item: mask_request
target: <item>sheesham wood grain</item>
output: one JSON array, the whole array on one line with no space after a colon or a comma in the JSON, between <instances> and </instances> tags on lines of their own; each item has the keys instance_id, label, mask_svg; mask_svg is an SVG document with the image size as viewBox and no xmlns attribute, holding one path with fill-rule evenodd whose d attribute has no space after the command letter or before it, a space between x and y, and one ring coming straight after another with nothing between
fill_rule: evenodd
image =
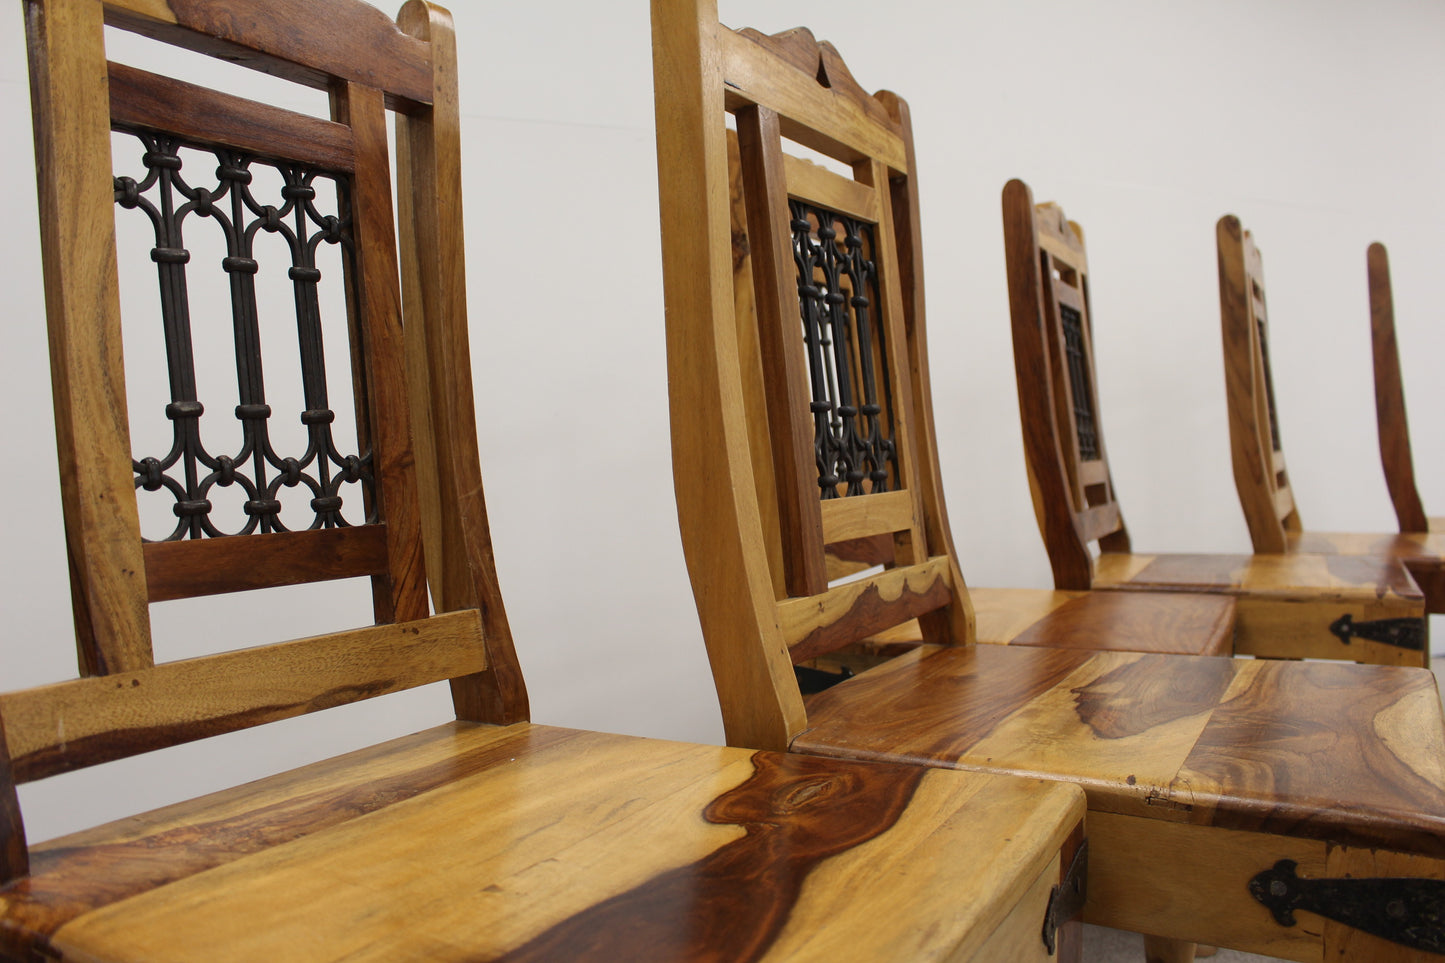
<instances>
[{"instance_id":1,"label":"sheesham wood grain","mask_svg":"<svg viewBox=\"0 0 1445 963\"><path fill-rule=\"evenodd\" d=\"M895 122L854 84L849 96L837 96L817 83L820 47L805 28L796 30L798 48L812 42L814 66L810 69L757 57L751 49L768 41L759 34L744 36L719 24L714 27L712 42L716 45L726 85L740 98L778 112L783 136L846 161L877 158L896 170L907 170L905 150Z\"/></svg>"},{"instance_id":2,"label":"sheesham wood grain","mask_svg":"<svg viewBox=\"0 0 1445 963\"><path fill-rule=\"evenodd\" d=\"M373 512L386 520L387 577L373 581L377 621L407 621L425 618L429 610L421 535L420 513L410 429L410 400L405 378L404 342L401 321L402 309L385 104L380 90L352 82L333 92L333 115L351 127L356 148L356 167L350 187L353 215L354 251L346 269L355 271L359 284L347 286L355 292L353 336L359 339L357 383L363 388L356 392L358 434L374 453Z\"/></svg>"},{"instance_id":3,"label":"sheesham wood grain","mask_svg":"<svg viewBox=\"0 0 1445 963\"><path fill-rule=\"evenodd\" d=\"M919 565L891 569L877 576L836 586L819 596L789 600L777 606L778 618L794 661L805 661L947 604L951 596L946 559L938 558Z\"/></svg>"},{"instance_id":4,"label":"sheesham wood grain","mask_svg":"<svg viewBox=\"0 0 1445 963\"><path fill-rule=\"evenodd\" d=\"M1328 855L1325 875L1335 878L1406 877L1445 880L1445 861L1421 856L1366 848L1332 847ZM1330 919L1323 919L1301 912L1299 917L1323 928L1327 942L1334 948L1329 960L1366 960L1370 963L1414 963L1432 956L1393 943Z\"/></svg>"},{"instance_id":5,"label":"sheesham wood grain","mask_svg":"<svg viewBox=\"0 0 1445 963\"><path fill-rule=\"evenodd\" d=\"M975 639L974 614L954 548L943 492L933 416L930 371L927 352L927 329L916 152L913 139L910 107L905 99L885 89L874 95L901 129L907 165L905 172L889 171L888 178L889 207L896 244L896 267L912 395L914 429L917 437L915 487L924 509L921 522L931 555L941 553L949 557L951 583L957 587L949 607L921 616L920 623L930 641L967 645Z\"/></svg>"},{"instance_id":6,"label":"sheesham wood grain","mask_svg":"<svg viewBox=\"0 0 1445 963\"><path fill-rule=\"evenodd\" d=\"M1436 854L1445 846L1445 794L1442 790L1442 712L1431 673L1414 668L1218 659L1148 654L1088 653L1010 646L981 646L966 650L926 647L823 692L809 702L810 728L796 743L797 749L881 759L902 759L1076 780L1086 788L1091 809Z\"/></svg>"},{"instance_id":7,"label":"sheesham wood grain","mask_svg":"<svg viewBox=\"0 0 1445 963\"><path fill-rule=\"evenodd\" d=\"M218 846L211 862L70 914L54 928L51 946L78 960L102 945L117 959L349 959L552 959L563 948L568 959L716 958L690 949L708 931L742 959L837 959L841 949L872 959L988 959L977 952L1049 865L1083 812L1078 791L962 774L764 754L520 725L477 734L482 727L458 724L408 739L413 744L352 761L351 778L380 769L399 787L414 778L426 786L391 799L362 787L342 819L314 816L337 808L294 794L308 785L302 769L274 792L258 783L239 819L279 821L274 839L247 834L239 850ZM450 742L472 745L470 764L451 772L412 764L411 752ZM57 850L54 867L78 870L52 879L83 887L84 845ZM982 863L938 857L985 841L1000 857ZM207 809L234 809L234 791L219 803L169 817L200 828ZM144 836L116 862L141 856ZM221 839L241 828L222 822ZM958 819L961 805L976 819Z\"/></svg>"},{"instance_id":8,"label":"sheesham wood grain","mask_svg":"<svg viewBox=\"0 0 1445 963\"><path fill-rule=\"evenodd\" d=\"M88 0L62 0L53 3L25 5L34 114L55 119L36 130L37 177L53 393L65 515L66 541L81 672L90 675L144 668L153 662L145 595L145 573L130 462L115 248L107 82L100 6ZM93 452L95 456L77 465L75 451Z\"/></svg>"},{"instance_id":9,"label":"sheesham wood grain","mask_svg":"<svg viewBox=\"0 0 1445 963\"><path fill-rule=\"evenodd\" d=\"M325 90L333 77L384 90L391 108L430 103L432 87L426 46L400 31L391 19L379 9L364 19L357 17L351 5L337 0L322 0L281 10L247 0L227 3L223 9L202 0L106 0L106 23ZM316 43L317 25L334 25L323 43Z\"/></svg>"},{"instance_id":10,"label":"sheesham wood grain","mask_svg":"<svg viewBox=\"0 0 1445 963\"><path fill-rule=\"evenodd\" d=\"M419 498L433 604L438 611L480 609L488 655L488 671L450 681L457 718L502 724L524 721L529 717L529 701L497 577L481 475L477 424L473 403L466 295L456 37L450 13L432 3L408 2L397 16L403 31L428 43L432 56L432 110L397 117L398 209L407 361L417 453Z\"/></svg>"},{"instance_id":11,"label":"sheesham wood grain","mask_svg":"<svg viewBox=\"0 0 1445 963\"><path fill-rule=\"evenodd\" d=\"M0 711L6 719L11 762L16 778L23 782L159 748L482 670L487 666L477 611L466 610L416 622L381 625L159 665L137 671L74 680L0 695Z\"/></svg>"},{"instance_id":12,"label":"sheesham wood grain","mask_svg":"<svg viewBox=\"0 0 1445 963\"><path fill-rule=\"evenodd\" d=\"M353 137L349 127L252 101L112 62L109 66L113 124L162 131L209 145L230 147L272 158L281 158L347 174L354 169Z\"/></svg>"},{"instance_id":13,"label":"sheesham wood grain","mask_svg":"<svg viewBox=\"0 0 1445 963\"><path fill-rule=\"evenodd\" d=\"M749 437L735 380L740 369L733 302L733 246L713 246L712 238L731 238L724 103L724 58L714 37L721 32L714 17L700 17L698 6L654 0L651 9L658 152L659 181L673 469L681 535L710 660L729 743L783 751L806 720L785 642L775 623L775 603L749 457ZM758 638L759 645L722 645L722 638ZM716 323L698 325L697 318L715 319Z\"/></svg>"},{"instance_id":14,"label":"sheesham wood grain","mask_svg":"<svg viewBox=\"0 0 1445 963\"><path fill-rule=\"evenodd\" d=\"M23 821L5 735L4 720L0 717L0 887L13 880L25 876L29 871L29 860Z\"/></svg>"},{"instance_id":15,"label":"sheesham wood grain","mask_svg":"<svg viewBox=\"0 0 1445 963\"><path fill-rule=\"evenodd\" d=\"M807 368L803 343L796 337L798 296L780 131L776 112L755 106L738 111L736 118L747 227L755 288L754 306L763 368L763 386L772 447L773 467L787 483L779 485L777 502L785 590L792 596L811 596L826 590L827 580L823 548L823 528L807 390Z\"/></svg>"},{"instance_id":16,"label":"sheesham wood grain","mask_svg":"<svg viewBox=\"0 0 1445 963\"><path fill-rule=\"evenodd\" d=\"M1274 501L1274 473L1267 423L1260 425L1264 390L1251 302L1249 256L1252 243L1236 217L1227 214L1216 223L1218 271L1232 463L1237 491L1256 552L1284 553L1284 529Z\"/></svg>"},{"instance_id":17,"label":"sheesham wood grain","mask_svg":"<svg viewBox=\"0 0 1445 963\"><path fill-rule=\"evenodd\" d=\"M1401 532L1427 532L1430 526L1416 486L1402 376L1400 367L1388 254L1384 244L1375 241L1367 248L1367 272L1371 321L1371 338L1377 425L1381 459L1387 485Z\"/></svg>"},{"instance_id":18,"label":"sheesham wood grain","mask_svg":"<svg viewBox=\"0 0 1445 963\"><path fill-rule=\"evenodd\" d=\"M345 528L270 533L263 537L241 537L217 539L152 542L144 544L148 602L152 602L318 581L383 574L386 570L385 525L362 525Z\"/></svg>"}]
</instances>

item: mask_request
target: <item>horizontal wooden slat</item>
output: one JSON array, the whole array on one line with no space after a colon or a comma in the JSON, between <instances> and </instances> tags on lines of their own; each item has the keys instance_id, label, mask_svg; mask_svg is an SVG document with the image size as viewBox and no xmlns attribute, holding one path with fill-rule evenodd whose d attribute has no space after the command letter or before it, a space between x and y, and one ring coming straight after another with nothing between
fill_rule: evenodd
<instances>
[{"instance_id":1,"label":"horizontal wooden slat","mask_svg":"<svg viewBox=\"0 0 1445 963\"><path fill-rule=\"evenodd\" d=\"M1082 532L1084 541L1091 542L1118 530L1120 526L1120 511L1117 503L1111 502L1085 510L1077 515Z\"/></svg>"},{"instance_id":2,"label":"horizontal wooden slat","mask_svg":"<svg viewBox=\"0 0 1445 963\"><path fill-rule=\"evenodd\" d=\"M308 0L304 3L268 2L264 0L228 0L224 5L195 0L105 0L105 20L110 25L324 90L334 77L387 91L389 105L398 107L397 97L420 104L431 104L433 92L429 46L401 31L386 13L337 0Z\"/></svg>"},{"instance_id":3,"label":"horizontal wooden slat","mask_svg":"<svg viewBox=\"0 0 1445 963\"><path fill-rule=\"evenodd\" d=\"M267 157L287 159L333 171L350 172L354 170L353 137L347 126L222 93L113 62L109 66L112 120L114 125L163 131L205 144L235 148Z\"/></svg>"},{"instance_id":4,"label":"horizontal wooden slat","mask_svg":"<svg viewBox=\"0 0 1445 963\"><path fill-rule=\"evenodd\" d=\"M811 659L948 604L952 598L948 557L939 556L917 565L893 569L876 576L832 588L824 595L782 602L778 608L780 626L794 663Z\"/></svg>"},{"instance_id":5,"label":"horizontal wooden slat","mask_svg":"<svg viewBox=\"0 0 1445 963\"><path fill-rule=\"evenodd\" d=\"M1273 472L1277 474L1285 471L1286 466L1283 451L1278 449L1271 452L1271 463Z\"/></svg>"},{"instance_id":6,"label":"horizontal wooden slat","mask_svg":"<svg viewBox=\"0 0 1445 963\"><path fill-rule=\"evenodd\" d=\"M906 490L832 499L821 502L824 542L829 545L851 539L860 539L907 530L914 526L912 494Z\"/></svg>"},{"instance_id":7,"label":"horizontal wooden slat","mask_svg":"<svg viewBox=\"0 0 1445 963\"><path fill-rule=\"evenodd\" d=\"M375 626L160 665L143 670L80 679L0 695L0 709L16 781L24 782L157 749L484 670L487 663L478 611L470 609L413 622Z\"/></svg>"},{"instance_id":8,"label":"horizontal wooden slat","mask_svg":"<svg viewBox=\"0 0 1445 963\"><path fill-rule=\"evenodd\" d=\"M1106 483L1109 477L1107 464L1101 459L1091 461L1081 462L1078 467L1080 483L1085 486L1097 485Z\"/></svg>"},{"instance_id":9,"label":"horizontal wooden slat","mask_svg":"<svg viewBox=\"0 0 1445 963\"><path fill-rule=\"evenodd\" d=\"M386 570L386 525L375 524L344 528L147 543L144 547L149 602L154 602L305 583L383 574Z\"/></svg>"},{"instance_id":10,"label":"horizontal wooden slat","mask_svg":"<svg viewBox=\"0 0 1445 963\"><path fill-rule=\"evenodd\" d=\"M722 55L728 109L752 102L778 112L783 136L849 163L872 157L899 171L907 170L906 153L900 131L881 124L857 104L835 95L799 70L779 69L777 63L758 56L755 43L720 25L716 29L716 39ZM807 127L796 119L807 118Z\"/></svg>"},{"instance_id":11,"label":"horizontal wooden slat","mask_svg":"<svg viewBox=\"0 0 1445 963\"><path fill-rule=\"evenodd\" d=\"M838 174L816 163L784 154L784 175L788 194L839 213L846 214L874 224L879 220L877 193L870 187L850 178Z\"/></svg>"},{"instance_id":12,"label":"horizontal wooden slat","mask_svg":"<svg viewBox=\"0 0 1445 963\"><path fill-rule=\"evenodd\" d=\"M1282 519L1294 511L1295 507L1291 487L1285 486L1274 491L1274 499L1276 515Z\"/></svg>"},{"instance_id":13,"label":"horizontal wooden slat","mask_svg":"<svg viewBox=\"0 0 1445 963\"><path fill-rule=\"evenodd\" d=\"M1081 269L1083 259L1082 252L1077 246L1072 246L1063 239L1047 231L1040 231L1037 239L1040 247L1063 266L1077 271Z\"/></svg>"},{"instance_id":14,"label":"horizontal wooden slat","mask_svg":"<svg viewBox=\"0 0 1445 963\"><path fill-rule=\"evenodd\" d=\"M1078 289L1060 281L1055 281L1054 286L1055 298L1059 304L1069 307L1083 314L1083 302Z\"/></svg>"}]
</instances>

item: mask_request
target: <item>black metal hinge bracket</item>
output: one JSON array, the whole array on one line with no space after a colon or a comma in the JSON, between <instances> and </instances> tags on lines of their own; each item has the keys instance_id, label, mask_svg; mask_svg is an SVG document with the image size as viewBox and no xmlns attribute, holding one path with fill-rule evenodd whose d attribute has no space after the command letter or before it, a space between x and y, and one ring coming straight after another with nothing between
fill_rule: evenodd
<instances>
[{"instance_id":1,"label":"black metal hinge bracket","mask_svg":"<svg viewBox=\"0 0 1445 963\"><path fill-rule=\"evenodd\" d=\"M1445 956L1445 880L1418 878L1299 878L1295 861L1284 859L1254 877L1248 885L1252 896L1269 910L1281 926L1295 926L1294 912L1302 909L1406 947Z\"/></svg>"},{"instance_id":2,"label":"black metal hinge bracket","mask_svg":"<svg viewBox=\"0 0 1445 963\"><path fill-rule=\"evenodd\" d=\"M1425 619L1412 617L1355 622L1351 614L1346 613L1330 624L1329 631L1347 645L1356 637L1414 651L1425 651Z\"/></svg>"},{"instance_id":3,"label":"black metal hinge bracket","mask_svg":"<svg viewBox=\"0 0 1445 963\"><path fill-rule=\"evenodd\" d=\"M1042 938L1050 956L1055 955L1057 934L1059 927L1079 917L1082 913L1087 894L1088 842L1086 838L1080 844L1068 869L1060 883L1052 888L1047 906L1042 928Z\"/></svg>"}]
</instances>

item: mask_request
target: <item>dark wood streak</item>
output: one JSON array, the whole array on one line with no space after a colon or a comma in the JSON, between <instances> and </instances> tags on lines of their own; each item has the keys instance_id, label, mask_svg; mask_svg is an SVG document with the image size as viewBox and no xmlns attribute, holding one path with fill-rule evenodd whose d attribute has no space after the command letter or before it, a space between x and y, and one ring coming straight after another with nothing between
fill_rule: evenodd
<instances>
[{"instance_id":1,"label":"dark wood streak","mask_svg":"<svg viewBox=\"0 0 1445 963\"><path fill-rule=\"evenodd\" d=\"M1212 821L1216 825L1352 844L1445 856L1445 816L1440 815L1441 788L1416 772L1409 762L1391 751L1391 742L1378 733L1376 719L1386 710L1424 689L1434 695L1434 678L1420 669L1317 662L1257 662L1258 673L1248 687L1217 708L1186 761L1181 775L1198 774L1219 787ZM1195 781L1196 808L1206 799ZM1409 745L1410 732L1399 734Z\"/></svg>"},{"instance_id":2,"label":"dark wood streak","mask_svg":"<svg viewBox=\"0 0 1445 963\"><path fill-rule=\"evenodd\" d=\"M0 955L34 953L64 924L88 912L270 848L346 822L507 762L520 754L578 737L576 730L530 729L525 737L503 738L432 764L381 777L321 781L325 788L284 797L228 817L188 821L120 842L87 840L88 833L79 834L74 845L41 846L32 854L30 875L0 890ZM356 756L393 756L472 727L466 724L444 726L319 765L356 764ZM162 821L169 810L160 810L152 816Z\"/></svg>"},{"instance_id":3,"label":"dark wood streak","mask_svg":"<svg viewBox=\"0 0 1445 963\"><path fill-rule=\"evenodd\" d=\"M934 579L921 593L906 586L896 599L884 601L876 585L871 585L859 594L846 613L841 613L828 624L820 626L789 647L791 658L795 664L823 656L844 646L948 605L953 598L945 578Z\"/></svg>"},{"instance_id":4,"label":"dark wood streak","mask_svg":"<svg viewBox=\"0 0 1445 963\"><path fill-rule=\"evenodd\" d=\"M1072 690L1078 718L1100 738L1113 739L1135 736L1183 718L1214 709L1236 675L1235 663L1228 659L1175 661L1148 659L1123 664Z\"/></svg>"},{"instance_id":5,"label":"dark wood streak","mask_svg":"<svg viewBox=\"0 0 1445 963\"><path fill-rule=\"evenodd\" d=\"M907 762L928 765L952 765L1008 717L1054 687L1090 658L1090 653L1058 649L986 645L962 647L926 646L818 694L808 704L810 728L796 738L793 749L817 754Z\"/></svg>"},{"instance_id":6,"label":"dark wood streak","mask_svg":"<svg viewBox=\"0 0 1445 963\"><path fill-rule=\"evenodd\" d=\"M715 799L703 813L708 823L743 826L747 834L689 865L664 873L566 919L500 959L513 963L560 960L709 960L747 962L762 958L785 926L810 871L824 861L875 838L893 826L907 808L926 770L912 766L871 764L842 767L833 762L792 754L758 753L753 756L754 773L746 782Z\"/></svg>"}]
</instances>

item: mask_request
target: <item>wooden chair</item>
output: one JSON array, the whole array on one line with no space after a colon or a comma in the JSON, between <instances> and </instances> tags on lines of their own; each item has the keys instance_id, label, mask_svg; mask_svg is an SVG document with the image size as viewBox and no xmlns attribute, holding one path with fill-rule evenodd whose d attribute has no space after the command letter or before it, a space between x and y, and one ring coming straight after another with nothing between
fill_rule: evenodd
<instances>
[{"instance_id":1,"label":"wooden chair","mask_svg":"<svg viewBox=\"0 0 1445 963\"><path fill-rule=\"evenodd\" d=\"M1306 531L1302 526L1282 448L1268 353L1268 323L1261 257L1250 233L1242 230L1237 218L1228 214L1217 225L1220 294L1233 467L1236 486L1256 551L1392 559L1404 564L1424 593L1428 612L1445 614L1445 534L1432 534L1415 489L1396 344L1387 252L1381 244L1372 245L1367 254L1379 438L1387 483L1401 524L1400 533L1335 533Z\"/></svg>"},{"instance_id":2,"label":"wooden chair","mask_svg":"<svg viewBox=\"0 0 1445 963\"><path fill-rule=\"evenodd\" d=\"M1423 596L1405 568L1396 560L1275 554L1134 554L1109 469L1095 381L1088 265L1083 231L1054 204L1035 205L1027 185L1015 179L1003 189L1003 214L1017 380L1025 449L1036 514L1058 589L1174 590L1225 594L1237 598L1235 653L1287 658L1326 658L1386 664L1424 665L1429 657Z\"/></svg>"},{"instance_id":3,"label":"wooden chair","mask_svg":"<svg viewBox=\"0 0 1445 963\"><path fill-rule=\"evenodd\" d=\"M1294 894L1355 885L1320 878L1402 876L1401 893L1437 893L1445 870L1445 729L1433 676L1421 669L976 644L968 597L947 537L937 470L923 454L931 430L918 249L919 209L908 105L893 93L865 94L833 48L800 29L770 37L720 26L711 0L655 0L652 11L674 474L683 543L730 745L1019 774L1082 785L1089 797L1089 920L1159 936L1154 952L1186 959L1195 940L1310 961L1340 953L1419 954L1421 938L1408 950L1362 930L1355 899L1314 901L1308 917ZM804 699L792 666L917 617L929 643ZM881 534L894 541L894 566L829 585L825 545ZM741 233L729 217L730 194L740 191L746 216ZM842 171L798 158L809 150L826 156ZM730 122L738 145L730 178ZM1445 946L1437 924L1426 939Z\"/></svg>"},{"instance_id":4,"label":"wooden chair","mask_svg":"<svg viewBox=\"0 0 1445 963\"><path fill-rule=\"evenodd\" d=\"M409 2L396 24L356 0L159 5L135 0L30 0L25 4L34 88L44 261L61 469L82 678L0 696L0 957L16 960L757 960L1078 958L1076 854L1085 804L1078 789L1025 780L664 742L532 725L492 561L472 405L462 248L456 45L446 11ZM15 784L159 748L449 678L457 720L362 751L27 848ZM372 578L374 613L335 613L336 624L374 626L164 664L153 658L148 602L349 576ZM117 216L155 227L150 253L162 287L167 358L171 454L131 449L117 282ZM105 60L103 22L330 92L332 119L313 118ZM199 317L233 317L244 447L221 449L215 424L232 413L202 410L188 311L208 267L188 251L210 230L226 236L230 297ZM308 452L290 451L279 440L284 386L262 376L256 333L299 330ZM342 438L328 400L322 336L350 342L358 439ZM174 504L175 537L142 541L136 492ZM253 290L285 272L298 312L273 327ZM144 149L139 169L112 169L111 131ZM386 127L388 108L396 111L399 190L393 199ZM344 271L316 267L319 245L336 244ZM258 254L260 233L275 233L291 256ZM345 310L321 311L326 284L345 289ZM244 507L225 511L222 488L244 489Z\"/></svg>"}]
</instances>

